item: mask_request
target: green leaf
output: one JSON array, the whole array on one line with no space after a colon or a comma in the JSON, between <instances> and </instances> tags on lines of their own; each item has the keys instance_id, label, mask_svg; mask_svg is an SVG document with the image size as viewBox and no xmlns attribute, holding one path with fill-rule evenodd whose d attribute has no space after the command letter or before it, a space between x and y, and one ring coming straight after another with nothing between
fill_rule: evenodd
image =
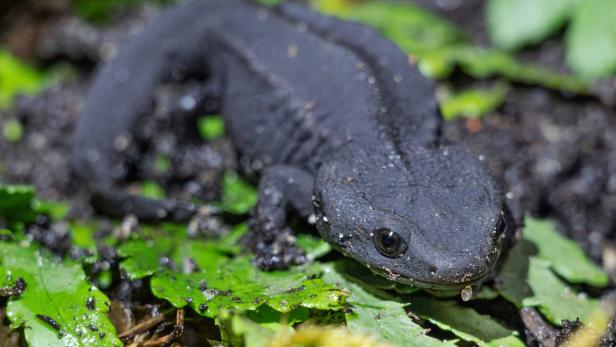
<instances>
[{"instance_id":1,"label":"green leaf","mask_svg":"<svg viewBox=\"0 0 616 347\"><path fill-rule=\"evenodd\" d=\"M50 201L46 201L36 200L36 213L45 215L49 216L53 220L59 220L65 218L70 210L70 206L67 202Z\"/></svg>"},{"instance_id":2,"label":"green leaf","mask_svg":"<svg viewBox=\"0 0 616 347\"><path fill-rule=\"evenodd\" d=\"M13 119L9 119L4 121L2 125L2 132L3 136L7 141L15 143L20 141L23 137L24 131L23 127L19 120Z\"/></svg>"},{"instance_id":3,"label":"green leaf","mask_svg":"<svg viewBox=\"0 0 616 347\"><path fill-rule=\"evenodd\" d=\"M444 330L452 332L457 336L467 341L474 342L481 346L522 347L526 345L517 337L517 333L512 330L505 328L489 316L480 314L474 310L469 308L465 308L450 300L439 300L434 298L424 297L413 297L411 300L410 310L414 313L429 321Z\"/></svg>"},{"instance_id":4,"label":"green leaf","mask_svg":"<svg viewBox=\"0 0 616 347\"><path fill-rule=\"evenodd\" d=\"M239 215L248 213L256 204L257 200L257 189L239 177L238 174L232 171L229 171L224 174L223 181L222 196L221 207L224 211Z\"/></svg>"},{"instance_id":5,"label":"green leaf","mask_svg":"<svg viewBox=\"0 0 616 347\"><path fill-rule=\"evenodd\" d=\"M506 259L498 275L499 282L501 283L497 289L500 294L507 300L513 303L521 309L524 299L533 295L532 289L527 282L529 271L531 256L538 254L538 249L532 242L522 239L515 244L509 251Z\"/></svg>"},{"instance_id":6,"label":"green leaf","mask_svg":"<svg viewBox=\"0 0 616 347\"><path fill-rule=\"evenodd\" d=\"M305 253L308 259L312 260L323 256L331 251L331 245L322 239L321 238L306 234L298 234L297 237L297 244Z\"/></svg>"},{"instance_id":7,"label":"green leaf","mask_svg":"<svg viewBox=\"0 0 616 347\"><path fill-rule=\"evenodd\" d=\"M346 313L347 326L350 331L375 336L379 341L402 347L413 347L455 346L455 342L447 341L441 341L426 335L426 331L408 316L404 308L406 304L398 302L383 292L362 284L345 279L338 271L336 265L328 264L323 266L324 273L323 278L327 283L334 284L351 292L351 296L346 300L351 306L352 313Z\"/></svg>"},{"instance_id":8,"label":"green leaf","mask_svg":"<svg viewBox=\"0 0 616 347\"><path fill-rule=\"evenodd\" d=\"M127 242L118 247L117 252L120 257L128 257L121 264L121 268L127 275L129 279L133 280L138 279L152 275L160 269L165 258L170 257L174 249L174 243L168 239L161 238L155 241L138 239Z\"/></svg>"},{"instance_id":9,"label":"green leaf","mask_svg":"<svg viewBox=\"0 0 616 347\"><path fill-rule=\"evenodd\" d=\"M373 27L398 44L402 50L418 60L418 66L423 73L432 78L445 78L458 66L466 73L478 79L502 76L511 81L542 86L546 88L584 94L588 92L587 82L576 77L558 73L536 66L520 63L510 54L504 51L484 48L470 44L461 33L461 29L450 24L445 20L409 3L402 4L389 2L365 1L358 3L343 0L312 0L313 5L323 12L343 18L358 21Z\"/></svg>"},{"instance_id":10,"label":"green leaf","mask_svg":"<svg viewBox=\"0 0 616 347\"><path fill-rule=\"evenodd\" d=\"M79 265L59 261L38 250L33 246L26 247L2 242L0 246L0 271L3 280L2 287L10 286L19 278L26 282L26 288L20 296L10 298L7 307L7 315L14 329L23 326L29 346L61 347L86 346L96 347L123 346L116 336L115 329L106 315L110 304L108 298L99 290L87 281L84 273Z\"/></svg>"},{"instance_id":11,"label":"green leaf","mask_svg":"<svg viewBox=\"0 0 616 347\"><path fill-rule=\"evenodd\" d=\"M96 22L104 22L110 19L113 14L119 11L129 9L142 4L161 5L174 3L174 0L108 0L102 1L80 0L74 0L73 5L78 15L79 15L89 21Z\"/></svg>"},{"instance_id":12,"label":"green leaf","mask_svg":"<svg viewBox=\"0 0 616 347\"><path fill-rule=\"evenodd\" d=\"M206 140L211 140L222 137L224 134L224 122L222 116L207 116L198 118L197 124L199 132L202 138Z\"/></svg>"},{"instance_id":13,"label":"green leaf","mask_svg":"<svg viewBox=\"0 0 616 347\"><path fill-rule=\"evenodd\" d=\"M439 103L442 114L445 120L452 120L458 118L478 118L491 112L501 106L504 101L508 91L508 87L504 84L499 84L490 89L468 89L453 95L446 95L442 97Z\"/></svg>"},{"instance_id":14,"label":"green leaf","mask_svg":"<svg viewBox=\"0 0 616 347\"><path fill-rule=\"evenodd\" d=\"M190 274L179 274L168 271L155 275L151 280L152 291L155 296L168 300L173 306L182 307L189 305L197 312L205 316L215 318L221 310L230 309L241 311L255 310L264 304L280 312L289 312L298 307L314 308L323 310L340 309L346 295L344 292L324 283L321 279L314 278L314 274L307 274L298 270L292 270L281 272L263 272L256 270L247 257L239 257L221 265L217 271L203 271Z\"/></svg>"},{"instance_id":15,"label":"green leaf","mask_svg":"<svg viewBox=\"0 0 616 347\"><path fill-rule=\"evenodd\" d=\"M498 289L499 293L505 298L519 307L537 307L552 324L559 325L563 319L575 320L577 318L586 323L593 312L598 306L598 300L587 298L585 294L578 294L552 272L549 262L538 257L539 250L536 245L524 239L518 242L510 251L508 256L499 275L501 284Z\"/></svg>"},{"instance_id":16,"label":"green leaf","mask_svg":"<svg viewBox=\"0 0 616 347\"><path fill-rule=\"evenodd\" d=\"M493 42L499 46L508 49L515 49L527 44L537 44L563 26L579 0L491 0L487 2L486 14L487 28Z\"/></svg>"},{"instance_id":17,"label":"green leaf","mask_svg":"<svg viewBox=\"0 0 616 347\"><path fill-rule=\"evenodd\" d=\"M312 4L322 12L367 24L375 28L395 42L405 51L411 54L420 56L425 53L462 41L464 37L459 29L444 20L417 6L410 4L398 4L391 2L368 1L358 2L323 0L313 0Z\"/></svg>"},{"instance_id":18,"label":"green leaf","mask_svg":"<svg viewBox=\"0 0 616 347\"><path fill-rule=\"evenodd\" d=\"M159 173L165 173L169 171L171 167L172 164L170 159L163 155L159 154L155 156L154 165L155 170Z\"/></svg>"},{"instance_id":19,"label":"green leaf","mask_svg":"<svg viewBox=\"0 0 616 347\"><path fill-rule=\"evenodd\" d=\"M33 93L37 91L43 86L45 79L39 72L21 62L7 51L0 49L0 109L7 108L11 106L13 98L16 94L23 93ZM6 127L4 130L6 136ZM16 129L12 129L14 132Z\"/></svg>"},{"instance_id":20,"label":"green leaf","mask_svg":"<svg viewBox=\"0 0 616 347\"><path fill-rule=\"evenodd\" d=\"M545 260L549 262L552 269L559 275L569 282L574 283L584 283L598 287L602 287L607 285L609 281L608 276L598 267L589 260L579 246L573 241L566 238L558 233L555 225L552 221L546 220L541 220L526 216L525 223L524 238L532 242L538 247L539 253L537 257Z\"/></svg>"},{"instance_id":21,"label":"green leaf","mask_svg":"<svg viewBox=\"0 0 616 347\"><path fill-rule=\"evenodd\" d=\"M298 307L312 308L325 310L341 308L346 294L325 283L317 277L317 272L308 273L300 269L293 269L282 272L262 272L255 268L247 256L240 256L230 260L225 253L228 245L210 241L204 241L158 237L155 241L131 240L119 247L118 252L121 256L128 257L119 265L129 278L134 279L152 276L150 281L153 294L158 297L167 300L176 307L189 306L202 315L213 318L222 310L231 309L242 311L255 310L264 304L280 312L289 312ZM186 270L186 264L192 264L190 270Z\"/></svg>"},{"instance_id":22,"label":"green leaf","mask_svg":"<svg viewBox=\"0 0 616 347\"><path fill-rule=\"evenodd\" d=\"M588 298L582 294L577 294L554 274L550 269L550 263L541 259L531 257L530 262L528 280L533 292L533 296L524 299L522 303L523 307L538 307L539 311L552 323L559 326L563 320L574 320L578 317L583 323L588 323L589 319L594 311L598 308L599 304L597 300Z\"/></svg>"},{"instance_id":23,"label":"green leaf","mask_svg":"<svg viewBox=\"0 0 616 347\"><path fill-rule=\"evenodd\" d=\"M34 198L35 190L32 186L12 185L4 185L0 184L0 217L10 223L15 222L27 222L32 220L35 216L35 202Z\"/></svg>"},{"instance_id":24,"label":"green leaf","mask_svg":"<svg viewBox=\"0 0 616 347\"><path fill-rule=\"evenodd\" d=\"M264 326L275 328L279 327L281 323L291 326L297 323L307 321L310 317L310 310L305 307L299 307L289 312L285 313L280 312L266 305L262 305L254 311L249 311L245 313L246 317Z\"/></svg>"},{"instance_id":25,"label":"green leaf","mask_svg":"<svg viewBox=\"0 0 616 347\"><path fill-rule=\"evenodd\" d=\"M219 247L221 251L236 255L242 252L241 241L242 237L248 233L248 225L245 223L241 223L234 226L229 232L229 233L220 238L217 242L217 247Z\"/></svg>"},{"instance_id":26,"label":"green leaf","mask_svg":"<svg viewBox=\"0 0 616 347\"><path fill-rule=\"evenodd\" d=\"M157 183L156 182L151 180L148 180L141 183L141 194L145 197L152 199L163 199L166 197L166 193L164 189Z\"/></svg>"},{"instance_id":27,"label":"green leaf","mask_svg":"<svg viewBox=\"0 0 616 347\"><path fill-rule=\"evenodd\" d=\"M616 73L616 22L613 17L616 12L616 2L611 0L581 0L573 15L572 23L566 35L567 51L567 61L578 74L590 79L598 77L607 77Z\"/></svg>"},{"instance_id":28,"label":"green leaf","mask_svg":"<svg viewBox=\"0 0 616 347\"><path fill-rule=\"evenodd\" d=\"M217 320L217 324L221 327L223 340L227 346L264 347L270 346L272 341L276 334L276 331L255 322L245 317L236 314L231 316L226 312Z\"/></svg>"}]
</instances>

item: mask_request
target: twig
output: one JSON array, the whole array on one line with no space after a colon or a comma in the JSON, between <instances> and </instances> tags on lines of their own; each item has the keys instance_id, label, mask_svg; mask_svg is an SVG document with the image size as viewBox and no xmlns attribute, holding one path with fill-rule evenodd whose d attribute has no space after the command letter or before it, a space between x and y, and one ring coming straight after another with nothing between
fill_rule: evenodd
<instances>
[{"instance_id":1,"label":"twig","mask_svg":"<svg viewBox=\"0 0 616 347\"><path fill-rule=\"evenodd\" d=\"M119 338L125 340L133 337L136 335L146 331L162 323L165 319L165 315L162 313L158 315L131 328L124 332L118 335Z\"/></svg>"},{"instance_id":2,"label":"twig","mask_svg":"<svg viewBox=\"0 0 616 347\"><path fill-rule=\"evenodd\" d=\"M147 341L143 343L142 347L153 347L164 346L170 344L174 340L181 336L184 330L184 309L182 308L177 310L176 317L176 322L172 332L165 336L152 340Z\"/></svg>"},{"instance_id":3,"label":"twig","mask_svg":"<svg viewBox=\"0 0 616 347\"><path fill-rule=\"evenodd\" d=\"M541 347L554 347L556 344L556 336L558 335L558 331L544 321L540 314L536 310L532 308L526 308L520 309L520 316L522 320L526 327L537 340L537 341Z\"/></svg>"}]
</instances>

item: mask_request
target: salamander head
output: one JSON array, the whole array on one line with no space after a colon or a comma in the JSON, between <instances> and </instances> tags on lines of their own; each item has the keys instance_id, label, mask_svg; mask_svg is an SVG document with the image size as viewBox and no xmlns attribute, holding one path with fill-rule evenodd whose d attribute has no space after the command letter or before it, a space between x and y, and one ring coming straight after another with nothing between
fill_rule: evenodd
<instances>
[{"instance_id":1,"label":"salamander head","mask_svg":"<svg viewBox=\"0 0 616 347\"><path fill-rule=\"evenodd\" d=\"M404 159L396 154L349 158L326 163L320 168L315 187L314 202L317 219L317 227L323 238L343 253L368 267L374 272L396 281L434 289L456 289L475 283L491 271L500 253L503 241L510 233L512 226L496 183L481 161L462 150L451 148L421 149Z\"/></svg>"}]
</instances>

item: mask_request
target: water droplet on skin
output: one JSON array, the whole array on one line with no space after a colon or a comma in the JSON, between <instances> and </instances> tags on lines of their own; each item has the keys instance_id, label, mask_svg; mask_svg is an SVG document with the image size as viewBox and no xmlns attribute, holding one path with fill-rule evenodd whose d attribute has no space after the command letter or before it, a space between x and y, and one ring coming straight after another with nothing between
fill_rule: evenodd
<instances>
[{"instance_id":1,"label":"water droplet on skin","mask_svg":"<svg viewBox=\"0 0 616 347\"><path fill-rule=\"evenodd\" d=\"M202 313L203 313L208 310L208 305L206 304L200 304L199 307L199 312Z\"/></svg>"},{"instance_id":2,"label":"water droplet on skin","mask_svg":"<svg viewBox=\"0 0 616 347\"><path fill-rule=\"evenodd\" d=\"M472 300L471 299L473 295L473 290L471 286L465 286L461 291L461 297L462 301L466 302L470 300Z\"/></svg>"},{"instance_id":3,"label":"water droplet on skin","mask_svg":"<svg viewBox=\"0 0 616 347\"><path fill-rule=\"evenodd\" d=\"M311 225L315 225L317 220L316 221L316 216L315 214L311 214L308 218L308 223Z\"/></svg>"}]
</instances>

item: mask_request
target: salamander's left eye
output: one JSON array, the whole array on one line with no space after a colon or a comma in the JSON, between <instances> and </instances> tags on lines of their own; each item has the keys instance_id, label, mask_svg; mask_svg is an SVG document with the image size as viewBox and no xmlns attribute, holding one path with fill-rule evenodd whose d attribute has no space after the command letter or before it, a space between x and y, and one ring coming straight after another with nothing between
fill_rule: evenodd
<instances>
[{"instance_id":1,"label":"salamander's left eye","mask_svg":"<svg viewBox=\"0 0 616 347\"><path fill-rule=\"evenodd\" d=\"M404 253L407 249L407 244L399 234L390 230L385 228L374 230L373 235L373 240L378 251L383 255L392 258L398 257Z\"/></svg>"}]
</instances>

